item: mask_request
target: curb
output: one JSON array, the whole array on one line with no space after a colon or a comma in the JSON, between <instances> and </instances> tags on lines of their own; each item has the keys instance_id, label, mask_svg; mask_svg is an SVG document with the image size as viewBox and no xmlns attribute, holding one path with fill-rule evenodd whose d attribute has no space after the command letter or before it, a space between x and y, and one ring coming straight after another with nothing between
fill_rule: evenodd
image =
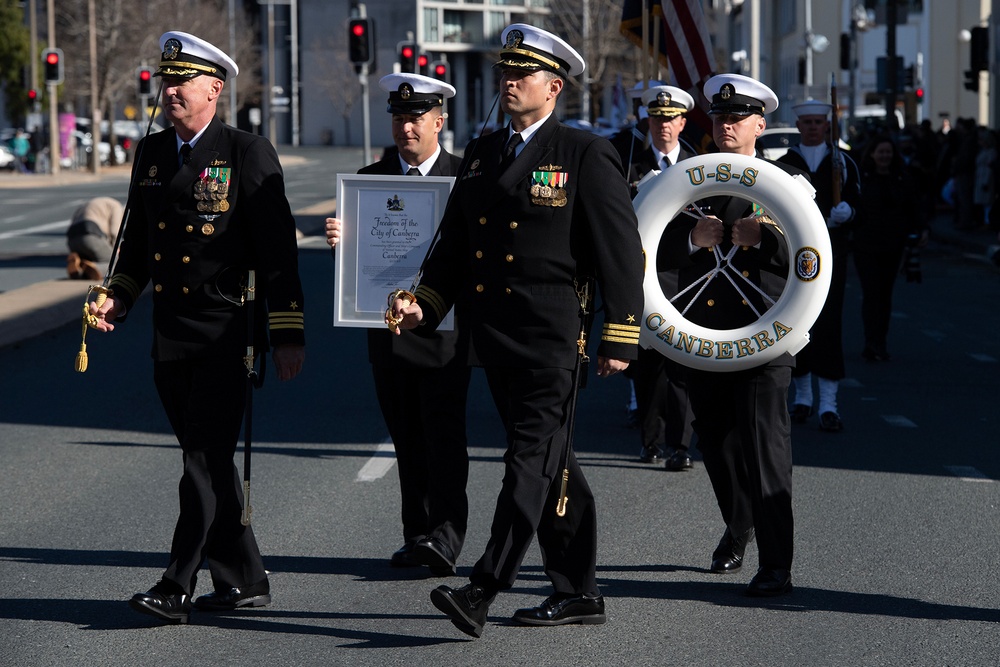
<instances>
[{"instance_id":1,"label":"curb","mask_svg":"<svg viewBox=\"0 0 1000 667\"><path fill-rule=\"evenodd\" d=\"M90 284L86 281L63 279L40 282L0 294L0 320L4 324L0 329L0 347L6 347L56 329L82 317L82 310Z\"/></svg>"}]
</instances>

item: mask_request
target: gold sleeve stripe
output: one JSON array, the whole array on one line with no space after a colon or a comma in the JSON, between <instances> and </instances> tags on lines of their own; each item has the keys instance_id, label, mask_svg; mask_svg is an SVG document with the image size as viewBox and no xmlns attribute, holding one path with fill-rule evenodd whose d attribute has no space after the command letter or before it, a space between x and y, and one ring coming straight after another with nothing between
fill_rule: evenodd
<instances>
[{"instance_id":1,"label":"gold sleeve stripe","mask_svg":"<svg viewBox=\"0 0 1000 667\"><path fill-rule=\"evenodd\" d=\"M630 344L638 344L638 336L634 338L628 338L616 336L603 335L602 338L603 341L610 342Z\"/></svg>"},{"instance_id":2,"label":"gold sleeve stripe","mask_svg":"<svg viewBox=\"0 0 1000 667\"><path fill-rule=\"evenodd\" d=\"M640 327L636 325L625 325L621 324L605 323L604 326L604 330L607 331L609 330L623 332L629 332L627 333L635 332L637 335L640 330Z\"/></svg>"},{"instance_id":3,"label":"gold sleeve stripe","mask_svg":"<svg viewBox=\"0 0 1000 667\"><path fill-rule=\"evenodd\" d=\"M417 287L415 294L419 302L421 301L428 305L434 310L437 320L442 320L447 313L444 307L444 301L440 294L431 288L422 285Z\"/></svg>"},{"instance_id":4,"label":"gold sleeve stripe","mask_svg":"<svg viewBox=\"0 0 1000 667\"><path fill-rule=\"evenodd\" d=\"M139 296L138 283L128 275L116 274L110 282L109 287L126 292L130 298L131 302L135 303Z\"/></svg>"},{"instance_id":5,"label":"gold sleeve stripe","mask_svg":"<svg viewBox=\"0 0 1000 667\"><path fill-rule=\"evenodd\" d=\"M286 324L276 324L272 322L268 328L273 331L282 330L304 330L304 326L300 325Z\"/></svg>"},{"instance_id":6,"label":"gold sleeve stripe","mask_svg":"<svg viewBox=\"0 0 1000 667\"><path fill-rule=\"evenodd\" d=\"M305 315L300 311L273 311L269 313L270 319L279 318L283 318L303 320Z\"/></svg>"}]
</instances>

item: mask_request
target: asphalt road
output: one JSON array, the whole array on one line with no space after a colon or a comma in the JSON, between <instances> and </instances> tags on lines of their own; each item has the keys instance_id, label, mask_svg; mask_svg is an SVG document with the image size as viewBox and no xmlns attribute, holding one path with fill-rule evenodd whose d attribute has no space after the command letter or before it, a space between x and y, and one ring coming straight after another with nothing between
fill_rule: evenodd
<instances>
[{"instance_id":1,"label":"asphalt road","mask_svg":"<svg viewBox=\"0 0 1000 667\"><path fill-rule=\"evenodd\" d=\"M332 328L333 263L319 236L306 236L300 247L306 298L308 350L304 374L285 385L270 377L255 399L254 525L272 579L273 605L231 614L194 614L189 626L162 626L129 610L124 600L153 584L164 567L176 510L180 456L151 386L149 299L140 301L126 324L110 335L88 334L89 371L72 371L81 333L78 320L0 350L4 378L0 423L0 665L131 665L135 664L400 665L1000 665L1000 457L996 455L1000 418L996 406L1000 281L994 268L937 242L924 252L924 283L898 285L888 364L867 364L860 359L859 291L852 274L847 299L848 376L839 394L847 429L839 435L821 433L816 422L794 427L796 540L795 593L769 602L745 598L741 592L757 565L752 547L742 573L719 577L707 571L710 554L723 529L702 463L689 473L666 473L635 461L639 435L623 427L626 382L593 378L581 398L576 444L600 511L599 581L607 600L609 622L601 627L523 628L509 623L514 609L537 603L549 590L536 548L530 549L516 587L496 599L483 637L473 642L436 612L427 595L441 581L460 586L462 576L443 580L388 568L387 558L399 545L399 488L367 368L363 330ZM470 403L470 530L458 573L466 576L485 543L502 471L502 433L477 371Z\"/></svg>"}]
</instances>

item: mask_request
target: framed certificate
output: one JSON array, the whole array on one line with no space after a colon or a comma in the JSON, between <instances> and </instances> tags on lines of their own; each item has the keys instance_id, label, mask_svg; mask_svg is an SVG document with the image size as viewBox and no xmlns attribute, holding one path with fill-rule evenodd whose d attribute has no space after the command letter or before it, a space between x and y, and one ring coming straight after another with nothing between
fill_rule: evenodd
<instances>
[{"instance_id":1,"label":"framed certificate","mask_svg":"<svg viewBox=\"0 0 1000 667\"><path fill-rule=\"evenodd\" d=\"M342 237L336 248L336 272L334 302L334 326L385 328L384 316L389 293L396 289L410 289L443 215L455 177L419 177L337 174L337 196L338 216L343 222ZM438 329L453 329L453 313L449 313Z\"/></svg>"}]
</instances>

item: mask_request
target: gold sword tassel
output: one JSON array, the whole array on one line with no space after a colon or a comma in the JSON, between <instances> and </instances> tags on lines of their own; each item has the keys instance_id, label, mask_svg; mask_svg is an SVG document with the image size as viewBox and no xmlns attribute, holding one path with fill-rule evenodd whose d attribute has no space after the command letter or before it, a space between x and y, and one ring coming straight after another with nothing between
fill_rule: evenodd
<instances>
[{"instance_id":1,"label":"gold sword tassel","mask_svg":"<svg viewBox=\"0 0 1000 667\"><path fill-rule=\"evenodd\" d=\"M113 294L113 290L102 285L91 285L88 291L83 308L82 329L82 336L81 345L75 360L75 368L76 372L85 372L88 367L88 358L85 341L88 328L97 328L99 318L91 313L89 307L90 297L92 293L96 292L95 302L98 308L104 304L109 296Z\"/></svg>"}]
</instances>

